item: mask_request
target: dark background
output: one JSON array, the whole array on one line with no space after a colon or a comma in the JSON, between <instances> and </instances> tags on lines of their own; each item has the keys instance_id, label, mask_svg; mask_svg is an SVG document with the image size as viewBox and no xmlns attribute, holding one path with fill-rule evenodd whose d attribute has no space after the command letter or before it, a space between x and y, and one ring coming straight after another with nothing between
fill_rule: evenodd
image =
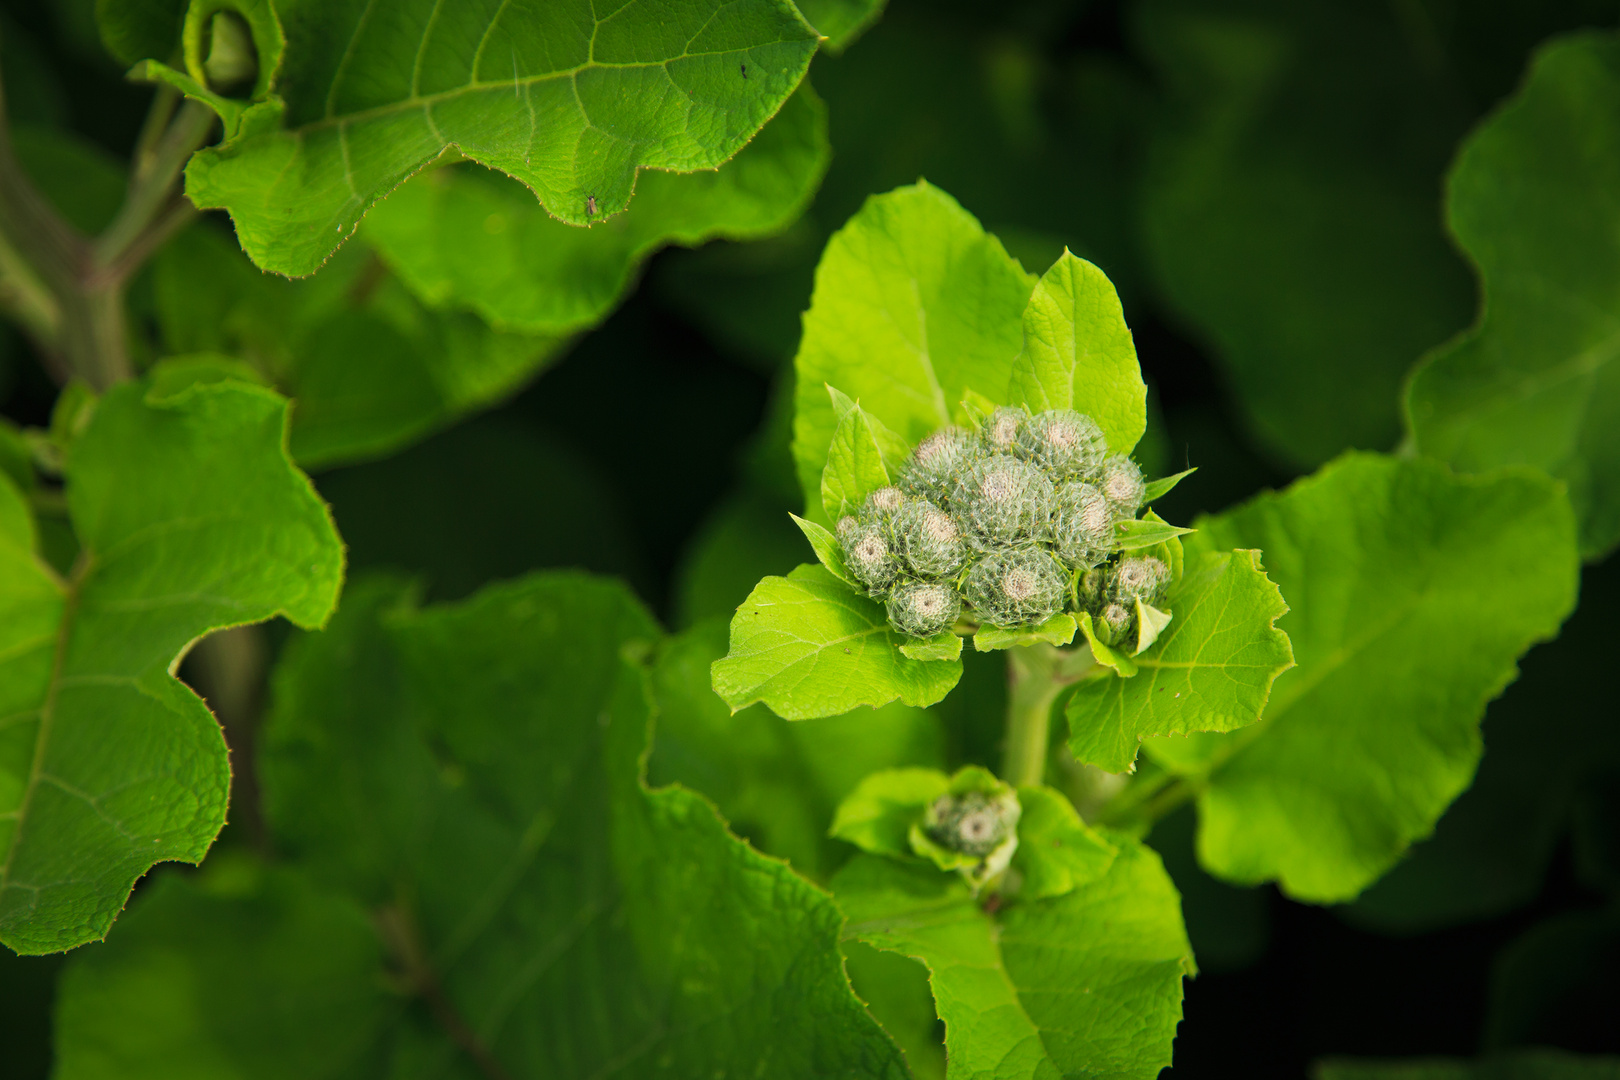
<instances>
[{"instance_id":1,"label":"dark background","mask_svg":"<svg viewBox=\"0 0 1620 1080\"><path fill-rule=\"evenodd\" d=\"M633 298L513 401L384 461L318 474L357 567L394 564L423 574L443 598L543 565L575 565L625 575L670 625L700 612L690 554L716 512L758 513L763 571L783 548L779 448L762 432L781 368L789 362L820 244L869 195L924 176L960 199L1036 271L1066 243L1101 264L1119 284L1155 401L1154 432L1143 452L1151 471L1200 466L1161 508L1178 522L1290 480L1296 469L1256 448L1221 362L1158 295L1136 240L1134 188L1159 92L1120 3L894 1L883 20L841 58L818 58L811 79L830 105L835 164L808 220L777 241L663 253L650 263ZM1210 881L1192 863L1190 810L1162 824L1153 837L1180 884L1203 973L1189 984L1173 1076L1300 1077L1321 1056L1469 1055L1512 1045L1550 1045L1583 1052L1620 1052L1620 925L1613 916L1616 859L1615 698L1609 683L1620 572L1604 565L1586 571L1582 608L1559 641L1532 651L1519 683L1488 714L1483 780L1440 829L1449 851L1490 864L1493 844L1523 852L1473 919L1400 934L1405 892L1339 910L1292 904L1271 889L1237 890ZM88 3L5 0L0 21L8 83L25 67L49 93L11 101L13 114L70 127L120 156L128 153L148 101L97 48ZM63 957L18 958L0 949L0 1077L22 1080L48 1075L51 994ZM1523 5L1505 5L1499 25L1482 16L1470 58L1476 113L1513 87L1529 46L1560 27L1614 19L1601 5L1546 5L1526 24ZM44 425L56 392L15 332L0 329L0 412L20 424ZM1413 872L1401 889L1433 889L1432 878ZM625 404L609 416L591 405L607 399Z\"/></svg>"}]
</instances>

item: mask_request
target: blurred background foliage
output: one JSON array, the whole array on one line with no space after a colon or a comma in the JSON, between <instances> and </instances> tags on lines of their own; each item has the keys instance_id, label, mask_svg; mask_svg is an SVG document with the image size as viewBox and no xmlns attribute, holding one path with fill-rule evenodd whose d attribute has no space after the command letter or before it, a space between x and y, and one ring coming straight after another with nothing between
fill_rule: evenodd
<instances>
[{"instance_id":1,"label":"blurred background foliage","mask_svg":"<svg viewBox=\"0 0 1620 1080\"><path fill-rule=\"evenodd\" d=\"M265 278L242 257L218 214L192 227L133 284L137 357L217 350L246 355L301 397L294 447L333 507L355 571L388 567L419 576L431 598L450 599L534 567L575 566L624 576L679 635L658 663L659 680L702 679L724 645L724 619L762 575L787 571L808 555L785 511L800 509L788 448L791 360L822 244L870 195L924 177L954 196L1037 273L1067 247L1102 266L1119 288L1154 397L1143 464L1153 473L1196 464L1200 471L1163 501L1166 518L1185 521L1291 479L1350 447L1392 450L1400 440L1400 389L1414 363L1473 322L1477 285L1443 226L1442 182L1462 138L1519 83L1531 50L1554 33L1617 22L1620 0L1002 0L892 0L879 20L839 53L818 56L809 78L824 105L831 161L808 209L766 238L665 249L636 270L610 268L585 322L515 329L415 297L362 236L312 280ZM1587 568L1580 611L1488 713L1480 778L1402 865L1355 904L1326 910L1215 882L1196 867L1190 809L1165 820L1151 837L1178 882L1202 972L1189 986L1174 1076L1300 1076L1321 1056L1472 1055L1529 1046L1620 1053L1620 732L1607 682L1620 575L1613 564ZM846 855L823 835L826 816L868 765L817 756L818 725L867 724L886 764L995 760L1004 688L999 664L972 655L962 688L944 704L788 726L757 707L737 726L716 698L714 714L665 716L651 768L654 780L684 780L715 798L740 833L822 878ZM6 0L0 7L0 57L21 156L64 212L89 227L110 215L151 91L125 82L97 39L92 0ZM0 1071L10 1080L48 1075L50 1001L62 957L20 958L0 949ZM0 413L18 424L47 424L55 387L20 335L0 328ZM256 644L205 649L186 669L202 690L231 662L261 672L280 632L270 627ZM901 960L854 954L851 969L876 1006L885 986L919 976ZM250 757L254 704L214 696L240 757ZM919 1045L936 1036L927 1016L893 1020ZM220 843L254 843L250 804ZM861 5L819 4L844 20Z\"/></svg>"}]
</instances>

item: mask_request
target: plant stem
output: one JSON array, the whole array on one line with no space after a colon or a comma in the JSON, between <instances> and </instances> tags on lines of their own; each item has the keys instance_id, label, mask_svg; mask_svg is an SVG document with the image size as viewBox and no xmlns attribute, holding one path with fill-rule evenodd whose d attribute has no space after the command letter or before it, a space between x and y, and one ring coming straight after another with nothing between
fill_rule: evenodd
<instances>
[{"instance_id":1,"label":"plant stem","mask_svg":"<svg viewBox=\"0 0 1620 1080\"><path fill-rule=\"evenodd\" d=\"M173 96L157 95L124 204L104 235L92 242L65 220L35 186L15 156L0 88L0 305L20 324L44 356L59 382L77 375L99 391L133 375L127 349L123 287L142 261L195 213L178 190L179 175L190 155L207 140L216 122L211 110L189 101L174 109Z\"/></svg>"},{"instance_id":2,"label":"plant stem","mask_svg":"<svg viewBox=\"0 0 1620 1080\"><path fill-rule=\"evenodd\" d=\"M1009 680L1008 722L1002 778L1016 786L1041 784L1044 780L1050 743L1050 716L1056 700L1061 691L1085 675L1094 664L1088 648L1064 650L1050 645L1041 644L1008 650Z\"/></svg>"}]
</instances>

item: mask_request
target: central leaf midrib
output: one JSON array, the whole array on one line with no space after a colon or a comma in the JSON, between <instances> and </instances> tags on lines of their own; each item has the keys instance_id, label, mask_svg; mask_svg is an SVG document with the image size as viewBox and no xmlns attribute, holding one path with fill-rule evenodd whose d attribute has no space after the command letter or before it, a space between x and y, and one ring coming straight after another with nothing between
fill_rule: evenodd
<instances>
[{"instance_id":1,"label":"central leaf midrib","mask_svg":"<svg viewBox=\"0 0 1620 1080\"><path fill-rule=\"evenodd\" d=\"M15 886L11 880L11 873L17 852L24 842L34 796L45 774L44 766L55 717L58 694L62 684L66 653L78 612L83 586L97 562L87 549L81 556L80 564L70 579L65 583L61 621L57 633L51 672L44 700L39 709L39 729L29 775L22 798L14 813L16 824L4 862L0 864L0 893Z\"/></svg>"}]
</instances>

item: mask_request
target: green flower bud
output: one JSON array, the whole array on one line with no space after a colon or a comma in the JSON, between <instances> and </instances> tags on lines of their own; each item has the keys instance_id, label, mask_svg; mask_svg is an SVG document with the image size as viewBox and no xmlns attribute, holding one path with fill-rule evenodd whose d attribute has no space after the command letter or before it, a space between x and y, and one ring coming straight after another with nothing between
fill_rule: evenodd
<instances>
[{"instance_id":1,"label":"green flower bud","mask_svg":"<svg viewBox=\"0 0 1620 1080\"><path fill-rule=\"evenodd\" d=\"M894 518L894 533L896 550L910 572L919 578L938 579L955 573L966 562L968 551L962 532L954 519L929 501L919 499L907 503Z\"/></svg>"},{"instance_id":2,"label":"green flower bud","mask_svg":"<svg viewBox=\"0 0 1620 1080\"><path fill-rule=\"evenodd\" d=\"M842 546L846 549L855 542L856 534L859 524L856 518L850 515L845 515L837 522L835 530L836 536Z\"/></svg>"},{"instance_id":3,"label":"green flower bud","mask_svg":"<svg viewBox=\"0 0 1620 1080\"><path fill-rule=\"evenodd\" d=\"M870 493L864 501L860 515L861 520L868 523L887 525L891 524L894 517L905 504L905 495L898 487L886 486Z\"/></svg>"},{"instance_id":4,"label":"green flower bud","mask_svg":"<svg viewBox=\"0 0 1620 1080\"><path fill-rule=\"evenodd\" d=\"M840 522L840 538L847 568L873 595L880 595L893 583L899 572L899 561L893 552L883 528L873 523L859 522L845 530Z\"/></svg>"},{"instance_id":5,"label":"green flower bud","mask_svg":"<svg viewBox=\"0 0 1620 1080\"><path fill-rule=\"evenodd\" d=\"M1038 468L1009 454L995 454L980 460L963 476L949 505L968 532L969 542L982 549L1014 542L1046 539L1049 529L1049 506L1053 491L1051 482Z\"/></svg>"},{"instance_id":6,"label":"green flower bud","mask_svg":"<svg viewBox=\"0 0 1620 1080\"><path fill-rule=\"evenodd\" d=\"M1095 624L1095 629L1106 645L1117 646L1128 640L1135 627L1135 616L1133 608L1117 602L1112 602L1105 606Z\"/></svg>"},{"instance_id":7,"label":"green flower bud","mask_svg":"<svg viewBox=\"0 0 1620 1080\"><path fill-rule=\"evenodd\" d=\"M1071 481L1058 488L1051 517L1051 537L1056 555L1070 567L1090 567L1102 562L1113 545L1116 514L1114 507L1096 486L1082 481Z\"/></svg>"},{"instance_id":8,"label":"green flower bud","mask_svg":"<svg viewBox=\"0 0 1620 1080\"><path fill-rule=\"evenodd\" d=\"M1150 604L1154 603L1159 599L1170 580L1170 568L1159 558L1152 556L1133 556L1123 558L1113 572L1110 591L1112 598L1129 607L1138 599Z\"/></svg>"},{"instance_id":9,"label":"green flower bud","mask_svg":"<svg viewBox=\"0 0 1620 1080\"><path fill-rule=\"evenodd\" d=\"M991 796L976 790L957 795L943 795L933 802L926 813L924 829L929 839L945 849L981 859L988 857L1015 835L1021 809L1015 794L1010 791Z\"/></svg>"},{"instance_id":10,"label":"green flower bud","mask_svg":"<svg viewBox=\"0 0 1620 1080\"><path fill-rule=\"evenodd\" d=\"M982 559L970 569L963 583L963 595L976 611L981 621L990 625L1007 628L1043 622L1062 608L1068 582L1066 576L1050 554L1038 547L1028 546L997 551Z\"/></svg>"},{"instance_id":11,"label":"green flower bud","mask_svg":"<svg viewBox=\"0 0 1620 1080\"><path fill-rule=\"evenodd\" d=\"M1017 453L1046 470L1059 479L1094 479L1099 473L1107 452L1106 439L1100 428L1090 417L1069 409L1056 409L1035 414L1021 428L1017 437Z\"/></svg>"},{"instance_id":12,"label":"green flower bud","mask_svg":"<svg viewBox=\"0 0 1620 1080\"><path fill-rule=\"evenodd\" d=\"M945 505L961 477L982 453L979 441L969 432L959 427L947 427L934 432L919 442L903 470L901 485L911 495L929 500L940 506Z\"/></svg>"},{"instance_id":13,"label":"green flower bud","mask_svg":"<svg viewBox=\"0 0 1620 1080\"><path fill-rule=\"evenodd\" d=\"M986 449L995 453L1011 453L1018 446L1021 433L1030 419L1029 414L1020 408L1002 406L995 409L980 431Z\"/></svg>"},{"instance_id":14,"label":"green flower bud","mask_svg":"<svg viewBox=\"0 0 1620 1080\"><path fill-rule=\"evenodd\" d=\"M956 591L948 584L929 582L907 581L893 588L887 603L888 622L896 632L918 638L932 637L954 624L960 615L961 603Z\"/></svg>"},{"instance_id":15,"label":"green flower bud","mask_svg":"<svg viewBox=\"0 0 1620 1080\"><path fill-rule=\"evenodd\" d=\"M1145 498L1145 482L1140 468L1124 454L1112 454L1103 462L1101 481L1099 485L1103 493L1116 508L1120 518L1134 518Z\"/></svg>"}]
</instances>

